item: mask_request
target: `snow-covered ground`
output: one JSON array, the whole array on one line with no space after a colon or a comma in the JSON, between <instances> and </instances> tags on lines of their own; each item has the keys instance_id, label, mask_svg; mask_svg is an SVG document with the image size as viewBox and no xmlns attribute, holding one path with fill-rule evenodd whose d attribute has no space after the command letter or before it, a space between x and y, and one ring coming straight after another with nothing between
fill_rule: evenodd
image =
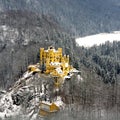
<instances>
[{"instance_id":1,"label":"snow-covered ground","mask_svg":"<svg viewBox=\"0 0 120 120\"><path fill-rule=\"evenodd\" d=\"M76 38L76 41L79 46L90 47L94 45L99 45L105 43L107 41L113 42L114 41L120 41L120 31L115 31L111 33L102 33L94 35L84 37Z\"/></svg>"},{"instance_id":2,"label":"snow-covered ground","mask_svg":"<svg viewBox=\"0 0 120 120\"><path fill-rule=\"evenodd\" d=\"M20 106L13 105L13 102L11 96L12 93L11 92L9 93L4 94L2 98L0 100L0 118L4 119L5 118L19 114L21 108L20 107Z\"/></svg>"}]
</instances>

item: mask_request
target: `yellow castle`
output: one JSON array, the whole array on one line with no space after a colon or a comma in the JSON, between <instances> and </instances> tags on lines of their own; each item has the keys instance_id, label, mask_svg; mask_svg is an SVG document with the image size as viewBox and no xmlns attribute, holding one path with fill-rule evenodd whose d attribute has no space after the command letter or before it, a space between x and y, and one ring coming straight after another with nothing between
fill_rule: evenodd
<instances>
[{"instance_id":1,"label":"yellow castle","mask_svg":"<svg viewBox=\"0 0 120 120\"><path fill-rule=\"evenodd\" d=\"M63 55L62 52L62 48L58 48L57 50L53 47L50 46L46 51L44 48L40 48L40 63L33 65L28 66L28 72L31 73L39 73L40 76L44 75L43 76L52 78L54 81L54 88L56 94L57 92L66 79L66 78L70 79L73 74L73 73L77 71L78 73L78 71L69 64L69 55ZM54 97L51 103L49 102L51 101L41 101L40 104L40 109L39 114L43 116L46 116L51 113L59 111L60 107L60 104L57 104L57 99L55 98L54 100ZM58 100L61 101L61 100L62 99ZM57 94L56 95L57 97Z\"/></svg>"},{"instance_id":2,"label":"yellow castle","mask_svg":"<svg viewBox=\"0 0 120 120\"><path fill-rule=\"evenodd\" d=\"M42 72L44 72L46 74L51 74L53 76L60 77L64 78L63 77L68 75L69 72L72 67L72 66L69 65L69 57L68 55L64 55L63 57L62 52L62 48L58 48L58 50L55 50L54 47L48 47L47 51L46 49L45 51L44 48L40 48L40 65L42 68Z\"/></svg>"}]
</instances>

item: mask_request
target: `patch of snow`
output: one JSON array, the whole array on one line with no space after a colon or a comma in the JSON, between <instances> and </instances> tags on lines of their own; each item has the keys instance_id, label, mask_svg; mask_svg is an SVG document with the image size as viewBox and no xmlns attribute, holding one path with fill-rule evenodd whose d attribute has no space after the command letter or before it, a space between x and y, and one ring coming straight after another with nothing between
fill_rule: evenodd
<instances>
[{"instance_id":1,"label":"patch of snow","mask_svg":"<svg viewBox=\"0 0 120 120\"><path fill-rule=\"evenodd\" d=\"M0 113L0 118L5 118L11 116L13 116L19 114L20 110L20 107L19 107L15 105L14 106L12 100L11 96L12 92L5 94L0 100L0 110L1 108Z\"/></svg>"},{"instance_id":2,"label":"patch of snow","mask_svg":"<svg viewBox=\"0 0 120 120\"><path fill-rule=\"evenodd\" d=\"M23 45L28 45L29 39L26 38L23 43Z\"/></svg>"},{"instance_id":3,"label":"patch of snow","mask_svg":"<svg viewBox=\"0 0 120 120\"><path fill-rule=\"evenodd\" d=\"M49 52L47 51L52 50L54 52L59 52L53 48L51 49L45 50L45 52Z\"/></svg>"},{"instance_id":4,"label":"patch of snow","mask_svg":"<svg viewBox=\"0 0 120 120\"><path fill-rule=\"evenodd\" d=\"M79 81L81 81L82 83L83 79L80 75L77 75L78 82Z\"/></svg>"},{"instance_id":5,"label":"patch of snow","mask_svg":"<svg viewBox=\"0 0 120 120\"><path fill-rule=\"evenodd\" d=\"M57 92L59 92L59 89L57 88L54 90Z\"/></svg>"},{"instance_id":6,"label":"patch of snow","mask_svg":"<svg viewBox=\"0 0 120 120\"><path fill-rule=\"evenodd\" d=\"M76 73L80 72L76 69L74 68L70 70L70 73Z\"/></svg>"},{"instance_id":7,"label":"patch of snow","mask_svg":"<svg viewBox=\"0 0 120 120\"><path fill-rule=\"evenodd\" d=\"M31 120L36 120L38 114L36 113L35 112L32 116Z\"/></svg>"},{"instance_id":8,"label":"patch of snow","mask_svg":"<svg viewBox=\"0 0 120 120\"><path fill-rule=\"evenodd\" d=\"M54 103L59 107L63 107L63 103L64 105L63 101L62 101L60 96L57 96L57 99Z\"/></svg>"},{"instance_id":9,"label":"patch of snow","mask_svg":"<svg viewBox=\"0 0 120 120\"><path fill-rule=\"evenodd\" d=\"M63 72L61 69L61 67L57 67L59 68L56 68L56 71L59 73L57 74L62 74Z\"/></svg>"},{"instance_id":10,"label":"patch of snow","mask_svg":"<svg viewBox=\"0 0 120 120\"><path fill-rule=\"evenodd\" d=\"M0 91L0 95L3 94L7 93L6 92L6 91L1 89Z\"/></svg>"},{"instance_id":11,"label":"patch of snow","mask_svg":"<svg viewBox=\"0 0 120 120\"><path fill-rule=\"evenodd\" d=\"M68 67L68 63L65 63L65 67Z\"/></svg>"},{"instance_id":12,"label":"patch of snow","mask_svg":"<svg viewBox=\"0 0 120 120\"><path fill-rule=\"evenodd\" d=\"M114 41L120 41L120 31L114 31L111 33L103 33L89 36L78 38L76 39L76 43L80 46L88 47L92 47L94 45L99 45L105 43L107 41L113 42Z\"/></svg>"},{"instance_id":13,"label":"patch of snow","mask_svg":"<svg viewBox=\"0 0 120 120\"><path fill-rule=\"evenodd\" d=\"M33 72L28 72L28 71L24 73L22 78L25 79L29 77L31 77Z\"/></svg>"},{"instance_id":14,"label":"patch of snow","mask_svg":"<svg viewBox=\"0 0 120 120\"><path fill-rule=\"evenodd\" d=\"M5 41L8 42L8 41L14 44L15 44L15 41L19 34L17 28L12 28L6 25L1 25L0 28L0 37L1 41Z\"/></svg>"},{"instance_id":15,"label":"patch of snow","mask_svg":"<svg viewBox=\"0 0 120 120\"><path fill-rule=\"evenodd\" d=\"M72 77L69 76L65 76L64 79L70 79Z\"/></svg>"},{"instance_id":16,"label":"patch of snow","mask_svg":"<svg viewBox=\"0 0 120 120\"><path fill-rule=\"evenodd\" d=\"M3 31L6 31L8 28L8 26L4 25L1 26L1 27Z\"/></svg>"},{"instance_id":17,"label":"patch of snow","mask_svg":"<svg viewBox=\"0 0 120 120\"><path fill-rule=\"evenodd\" d=\"M43 104L51 105L53 104L48 101L42 101Z\"/></svg>"},{"instance_id":18,"label":"patch of snow","mask_svg":"<svg viewBox=\"0 0 120 120\"><path fill-rule=\"evenodd\" d=\"M56 106L61 107L63 107L63 103L64 105L63 101L62 101L60 96L57 96L57 99L53 102ZM43 104L51 105L53 104L48 101L42 101Z\"/></svg>"},{"instance_id":19,"label":"patch of snow","mask_svg":"<svg viewBox=\"0 0 120 120\"><path fill-rule=\"evenodd\" d=\"M61 63L57 62L52 62L50 63L51 65L56 67L61 65Z\"/></svg>"}]
</instances>

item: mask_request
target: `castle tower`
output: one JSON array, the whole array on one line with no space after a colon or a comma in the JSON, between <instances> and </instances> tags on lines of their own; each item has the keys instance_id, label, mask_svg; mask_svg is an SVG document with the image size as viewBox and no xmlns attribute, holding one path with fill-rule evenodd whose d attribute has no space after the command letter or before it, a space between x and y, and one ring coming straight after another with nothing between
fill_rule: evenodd
<instances>
[{"instance_id":1,"label":"castle tower","mask_svg":"<svg viewBox=\"0 0 120 120\"><path fill-rule=\"evenodd\" d=\"M69 73L70 66L69 63L69 55L64 55L63 57L62 52L62 48L58 48L58 50L54 49L54 47L48 47L47 51L46 49L45 51L44 48L40 48L40 66L41 64L43 71L44 69L44 73L48 74L52 74L54 76L60 76L62 77L67 75L67 73Z\"/></svg>"}]
</instances>

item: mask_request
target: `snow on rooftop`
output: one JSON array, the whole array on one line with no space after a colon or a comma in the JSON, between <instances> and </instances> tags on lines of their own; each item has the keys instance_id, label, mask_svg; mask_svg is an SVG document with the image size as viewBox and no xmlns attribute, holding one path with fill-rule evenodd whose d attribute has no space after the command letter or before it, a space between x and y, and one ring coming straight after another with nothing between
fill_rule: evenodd
<instances>
[{"instance_id":1,"label":"snow on rooftop","mask_svg":"<svg viewBox=\"0 0 120 120\"><path fill-rule=\"evenodd\" d=\"M57 67L56 70L58 73L58 74L62 74L63 72L61 69L61 67Z\"/></svg>"},{"instance_id":2,"label":"snow on rooftop","mask_svg":"<svg viewBox=\"0 0 120 120\"><path fill-rule=\"evenodd\" d=\"M42 101L43 104L51 105L53 104L48 101Z\"/></svg>"},{"instance_id":3,"label":"snow on rooftop","mask_svg":"<svg viewBox=\"0 0 120 120\"><path fill-rule=\"evenodd\" d=\"M94 45L99 45L105 43L107 41L113 42L114 41L120 41L120 31L115 31L111 33L102 33L94 35L83 37L78 38L77 37L76 42L79 46L90 47Z\"/></svg>"},{"instance_id":4,"label":"snow on rooftop","mask_svg":"<svg viewBox=\"0 0 120 120\"><path fill-rule=\"evenodd\" d=\"M53 52L59 52L53 48L51 49L45 50L45 52L48 52L49 50L53 50Z\"/></svg>"},{"instance_id":5,"label":"snow on rooftop","mask_svg":"<svg viewBox=\"0 0 120 120\"><path fill-rule=\"evenodd\" d=\"M69 71L72 73L76 73L80 72L76 69L74 68Z\"/></svg>"},{"instance_id":6,"label":"snow on rooftop","mask_svg":"<svg viewBox=\"0 0 120 120\"><path fill-rule=\"evenodd\" d=\"M64 79L70 79L72 77L70 76L65 76Z\"/></svg>"},{"instance_id":7,"label":"snow on rooftop","mask_svg":"<svg viewBox=\"0 0 120 120\"><path fill-rule=\"evenodd\" d=\"M62 65L61 64L60 62L51 62L50 64L57 67L58 66Z\"/></svg>"}]
</instances>

